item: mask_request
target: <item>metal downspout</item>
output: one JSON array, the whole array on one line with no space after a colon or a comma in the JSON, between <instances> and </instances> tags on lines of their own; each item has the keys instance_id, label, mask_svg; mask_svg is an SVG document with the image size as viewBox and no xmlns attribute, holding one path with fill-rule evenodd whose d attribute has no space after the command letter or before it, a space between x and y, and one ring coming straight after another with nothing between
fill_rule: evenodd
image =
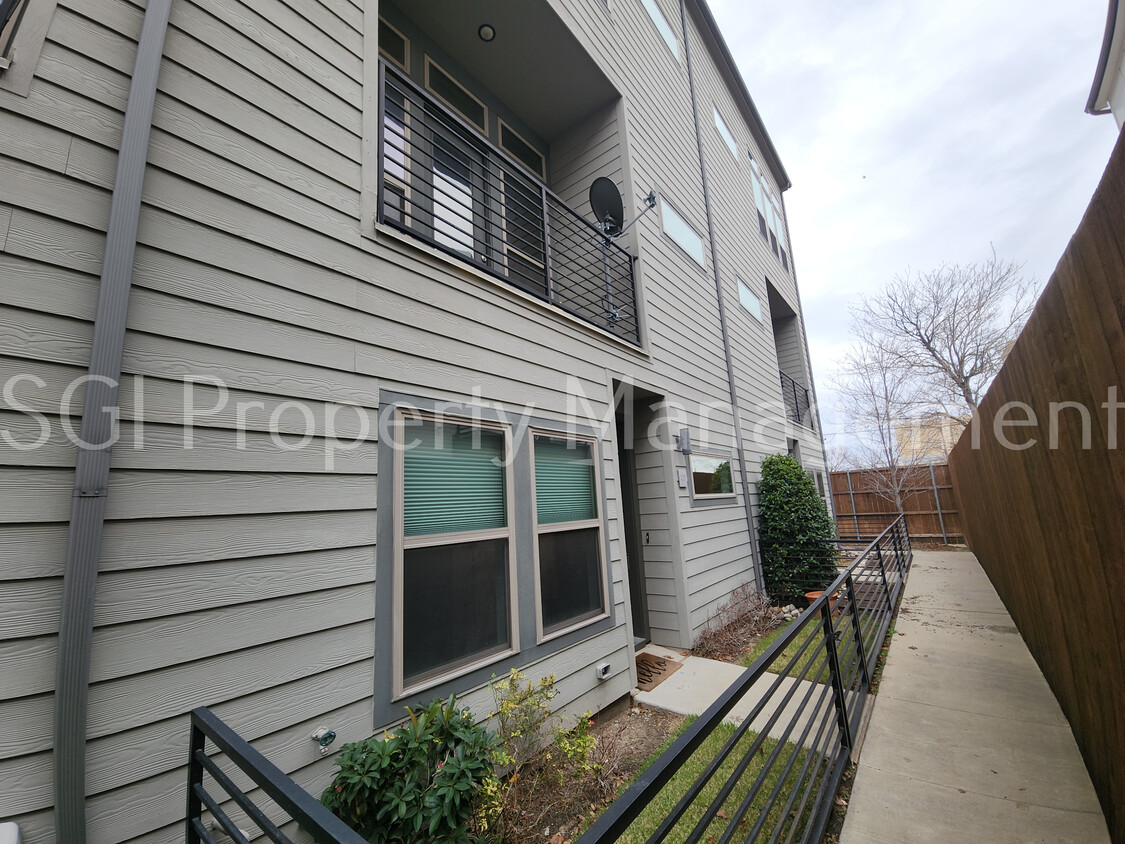
<instances>
[{"instance_id":1,"label":"metal downspout","mask_svg":"<svg viewBox=\"0 0 1125 844\"><path fill-rule=\"evenodd\" d=\"M118 391L143 185L156 89L172 0L149 0L144 16L125 114L112 198L84 402L80 442L77 456L62 595L54 706L54 778L56 838L62 843L83 844L86 840L85 791L87 714L95 590L100 559L112 444L116 428Z\"/></svg>"},{"instance_id":2,"label":"metal downspout","mask_svg":"<svg viewBox=\"0 0 1125 844\"><path fill-rule=\"evenodd\" d=\"M711 201L700 121L697 90L693 65L690 33L687 14L686 0L680 0L681 21L685 45L685 54L695 127L706 216L713 266L719 316L735 431L736 447L739 462L755 577L759 590L766 588L759 552L756 527L754 521L737 394L728 328L726 319Z\"/></svg>"}]
</instances>

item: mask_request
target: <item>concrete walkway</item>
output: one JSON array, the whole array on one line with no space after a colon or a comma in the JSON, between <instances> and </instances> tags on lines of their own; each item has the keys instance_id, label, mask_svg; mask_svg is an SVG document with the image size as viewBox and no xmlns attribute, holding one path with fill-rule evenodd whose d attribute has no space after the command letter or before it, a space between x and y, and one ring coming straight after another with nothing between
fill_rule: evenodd
<instances>
[{"instance_id":1,"label":"concrete walkway","mask_svg":"<svg viewBox=\"0 0 1125 844\"><path fill-rule=\"evenodd\" d=\"M994 844L1041 842L1109 843L1106 823L1069 726L1045 680L976 559L968 552L917 552L863 747L841 838L841 844L925 842L988 842Z\"/></svg>"}]
</instances>

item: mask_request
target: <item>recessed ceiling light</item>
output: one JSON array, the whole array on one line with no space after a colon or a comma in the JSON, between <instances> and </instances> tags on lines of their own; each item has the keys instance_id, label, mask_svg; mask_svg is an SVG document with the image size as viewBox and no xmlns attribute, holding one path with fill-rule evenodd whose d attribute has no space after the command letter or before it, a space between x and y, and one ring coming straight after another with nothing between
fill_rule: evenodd
<instances>
[{"instance_id":1,"label":"recessed ceiling light","mask_svg":"<svg viewBox=\"0 0 1125 844\"><path fill-rule=\"evenodd\" d=\"M493 41L496 36L496 29L491 25L486 23L481 25L478 29L478 34L482 41L489 42Z\"/></svg>"}]
</instances>

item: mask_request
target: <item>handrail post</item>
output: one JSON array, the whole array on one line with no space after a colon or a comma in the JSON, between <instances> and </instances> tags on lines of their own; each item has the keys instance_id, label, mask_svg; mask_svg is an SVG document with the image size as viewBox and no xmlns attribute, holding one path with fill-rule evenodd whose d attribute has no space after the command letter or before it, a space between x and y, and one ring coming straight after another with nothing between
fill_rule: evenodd
<instances>
[{"instance_id":1,"label":"handrail post","mask_svg":"<svg viewBox=\"0 0 1125 844\"><path fill-rule=\"evenodd\" d=\"M549 209L546 186L540 183L544 244L544 264L548 301L555 303L554 285L550 239Z\"/></svg>"},{"instance_id":2,"label":"handrail post","mask_svg":"<svg viewBox=\"0 0 1125 844\"><path fill-rule=\"evenodd\" d=\"M831 620L831 611L829 594L820 597L824 602L821 608L824 634L826 638L826 647L834 695L834 701L837 711L837 718L840 731L842 744L850 751L853 746L851 727L847 712L845 693L836 644L835 634Z\"/></svg>"},{"instance_id":3,"label":"handrail post","mask_svg":"<svg viewBox=\"0 0 1125 844\"><path fill-rule=\"evenodd\" d=\"M845 582L846 584L849 604L852 616L854 633L857 646L861 672L865 688L870 688L871 682L871 676L864 647L857 609L856 594L854 586L853 575L849 574Z\"/></svg>"},{"instance_id":4,"label":"handrail post","mask_svg":"<svg viewBox=\"0 0 1125 844\"><path fill-rule=\"evenodd\" d=\"M192 718L191 723L187 797L186 832L186 844L200 844L201 840L194 822L202 817L202 802L196 788L197 785L202 785L203 779L203 767L198 757L205 750L206 736Z\"/></svg>"},{"instance_id":5,"label":"handrail post","mask_svg":"<svg viewBox=\"0 0 1125 844\"><path fill-rule=\"evenodd\" d=\"M893 611L893 600L891 590L887 576L885 562L880 548L877 545L875 549L880 572L884 587L888 611Z\"/></svg>"}]
</instances>

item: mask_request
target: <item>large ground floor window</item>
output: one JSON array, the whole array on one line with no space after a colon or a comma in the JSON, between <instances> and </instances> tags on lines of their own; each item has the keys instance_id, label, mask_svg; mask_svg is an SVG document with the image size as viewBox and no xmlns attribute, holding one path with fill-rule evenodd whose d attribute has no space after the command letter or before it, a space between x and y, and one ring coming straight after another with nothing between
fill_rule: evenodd
<instances>
[{"instance_id":1,"label":"large ground floor window","mask_svg":"<svg viewBox=\"0 0 1125 844\"><path fill-rule=\"evenodd\" d=\"M601 444L593 430L568 431L566 425L536 418L513 426L502 412L389 394L380 415L379 487L376 592L376 728L401 717L403 705L461 693L513 667L522 667L612 628L614 622L602 476Z\"/></svg>"}]
</instances>

